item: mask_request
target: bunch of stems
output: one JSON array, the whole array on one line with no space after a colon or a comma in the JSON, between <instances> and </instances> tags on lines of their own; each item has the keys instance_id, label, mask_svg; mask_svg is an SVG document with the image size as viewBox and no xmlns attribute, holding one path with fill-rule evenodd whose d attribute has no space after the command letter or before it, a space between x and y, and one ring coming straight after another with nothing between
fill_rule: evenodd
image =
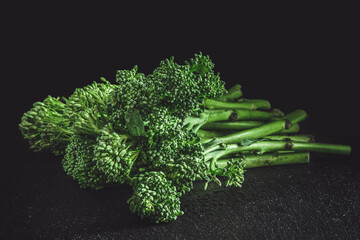
<instances>
[{"instance_id":1,"label":"bunch of stems","mask_svg":"<svg viewBox=\"0 0 360 240\"><path fill-rule=\"evenodd\" d=\"M242 97L241 85L235 85L228 93L220 98L206 100L203 105L206 110L198 117L191 117L186 119L187 125L195 130L201 141L205 149L205 158L211 171L214 172L225 167L227 163L230 159L242 161L246 168L250 168L277 165L307 163L309 162L310 152L316 152L348 155L351 151L351 147L347 145L343 145L315 142L313 135L301 134L299 123L307 118L307 113L303 110L299 109L285 115L280 109L272 109L269 101L262 99L246 99Z\"/></svg>"}]
</instances>

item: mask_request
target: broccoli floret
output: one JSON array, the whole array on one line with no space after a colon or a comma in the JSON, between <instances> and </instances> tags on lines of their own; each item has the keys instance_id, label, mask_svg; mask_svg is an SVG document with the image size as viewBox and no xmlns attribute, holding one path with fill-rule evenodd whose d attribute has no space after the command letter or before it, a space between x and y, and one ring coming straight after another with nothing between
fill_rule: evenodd
<instances>
[{"instance_id":1,"label":"broccoli floret","mask_svg":"<svg viewBox=\"0 0 360 240\"><path fill-rule=\"evenodd\" d=\"M95 82L83 88L76 89L69 99L49 96L41 102L34 103L32 108L28 112L23 115L19 128L25 139L29 139L30 147L35 151L39 151L43 149L50 149L54 154L59 155L65 154L65 149L72 135L77 133L87 133L91 135L100 130L108 121L107 107L108 101L108 97L116 86L103 79L104 83L99 83Z\"/></svg>"},{"instance_id":2,"label":"broccoli floret","mask_svg":"<svg viewBox=\"0 0 360 240\"><path fill-rule=\"evenodd\" d=\"M122 135L114 132L110 125L106 126L100 130L98 136L83 134L76 134L71 137L66 149L64 158L62 162L65 172L79 182L80 186L84 188L88 187L97 189L112 185L128 183L130 179L130 173L140 151L130 137L126 135Z\"/></svg>"},{"instance_id":3,"label":"broccoli floret","mask_svg":"<svg viewBox=\"0 0 360 240\"><path fill-rule=\"evenodd\" d=\"M59 155L63 154L68 141L72 133L71 129L69 128L70 122L68 118L64 117L65 104L61 101L59 97L56 98L49 96L42 102L38 102L34 103L32 108L22 116L19 127L25 139L28 139L30 144L30 149L37 151L45 149L50 149L54 154Z\"/></svg>"},{"instance_id":4,"label":"broccoli floret","mask_svg":"<svg viewBox=\"0 0 360 240\"><path fill-rule=\"evenodd\" d=\"M105 187L108 184L115 184L111 181L103 174L97 166L94 154L94 147L96 143L96 139L78 135L73 135L70 139L69 143L67 146L64 157L62 161L63 168L67 174L73 177L73 179L78 181L80 187L85 188L92 188L97 189Z\"/></svg>"},{"instance_id":5,"label":"broccoli floret","mask_svg":"<svg viewBox=\"0 0 360 240\"><path fill-rule=\"evenodd\" d=\"M143 219L146 218L155 223L174 221L179 216L183 215L183 213L180 209L180 200L179 198L181 194L176 191L176 189L166 177L163 172L150 171L139 175L132 180L132 184L134 192L132 197L128 201L131 212L135 213Z\"/></svg>"},{"instance_id":6,"label":"broccoli floret","mask_svg":"<svg viewBox=\"0 0 360 240\"><path fill-rule=\"evenodd\" d=\"M125 116L126 112L130 109L134 109L138 110L143 117L152 112L153 108L159 105L159 100L154 90L157 86L156 82L152 81L148 81L144 74L137 72L138 68L135 66L130 70L118 70L116 76L116 80L117 84L108 102L109 108L111 112L111 121L116 129L120 131L127 131L125 121Z\"/></svg>"},{"instance_id":7,"label":"broccoli floret","mask_svg":"<svg viewBox=\"0 0 360 240\"><path fill-rule=\"evenodd\" d=\"M103 83L93 82L93 83L82 88L77 88L72 94L69 98L65 99L66 103L64 111L64 115L68 118L73 122L78 118L78 113L88 109L89 108L96 108L101 111L102 117L107 117L107 109L108 99L113 90L114 90L115 86L103 78L100 79L104 82Z\"/></svg>"},{"instance_id":8,"label":"broccoli floret","mask_svg":"<svg viewBox=\"0 0 360 240\"><path fill-rule=\"evenodd\" d=\"M200 51L200 53L194 55L194 58L191 58L190 61L184 61L190 67L190 71L196 76L197 80L197 84L200 89L200 96L199 96L201 100L216 98L228 92L225 88L225 82L220 79L219 73L215 74L214 69L215 64L213 63L208 55L203 55Z\"/></svg>"},{"instance_id":9,"label":"broccoli floret","mask_svg":"<svg viewBox=\"0 0 360 240\"><path fill-rule=\"evenodd\" d=\"M181 65L175 62L173 57L160 62L160 66L155 69L148 77L149 80L158 83L156 90L158 96L161 100L173 114L181 118L185 118L191 114L198 114L201 110L200 104L206 99L220 96L226 92L223 81L220 79L219 74L215 75L213 69L214 65L208 56L204 56L200 53L195 55L195 57L185 64Z\"/></svg>"},{"instance_id":10,"label":"broccoli floret","mask_svg":"<svg viewBox=\"0 0 360 240\"><path fill-rule=\"evenodd\" d=\"M186 128L182 119L171 114L167 108L163 107L161 108L156 108L156 111L145 117L147 123L146 128L146 141L140 146L143 152L142 157L143 161L147 163L155 170L164 172L169 180L171 180L176 187L178 191L182 192L189 191L193 186L193 182L197 179L203 179L207 177L206 166L204 156L204 150L199 138L197 136L193 131Z\"/></svg>"},{"instance_id":11,"label":"broccoli floret","mask_svg":"<svg viewBox=\"0 0 360 240\"><path fill-rule=\"evenodd\" d=\"M97 138L94 147L94 156L96 163L97 168L101 171L106 175L108 180L118 183L126 183L130 178L130 173L135 162L140 152L140 151L130 137L126 135L122 135L112 131L109 131L108 128L102 129L100 134Z\"/></svg>"}]
</instances>

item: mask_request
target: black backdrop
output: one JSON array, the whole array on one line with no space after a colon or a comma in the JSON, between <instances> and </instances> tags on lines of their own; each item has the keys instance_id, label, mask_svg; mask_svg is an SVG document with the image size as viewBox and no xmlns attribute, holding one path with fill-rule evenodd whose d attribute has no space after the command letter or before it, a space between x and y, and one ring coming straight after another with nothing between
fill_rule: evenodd
<instances>
[{"instance_id":1,"label":"black backdrop","mask_svg":"<svg viewBox=\"0 0 360 240\"><path fill-rule=\"evenodd\" d=\"M357 228L359 216L359 169L356 145L359 134L358 113L360 106L358 99L359 61L359 7L357 3L322 3L283 5L270 4L249 6L212 3L198 4L184 2L165 5L124 4L116 6L91 4L75 5L50 4L46 5L22 4L4 7L5 13L2 17L3 75L2 99L5 140L5 153L1 163L1 213L0 236L4 239L19 238L26 235L36 239L45 238L101 239L153 237L158 239L174 237L179 239L206 238L210 236L227 239L278 238L360 238ZM249 170L247 174L248 185L241 190L214 186L206 193L201 192L201 184L182 201L187 213L175 223L155 226L141 221L129 213L125 202L131 192L127 187L99 192L80 189L62 170L58 158L46 152L36 153L30 152L17 127L22 115L36 101L43 100L47 95L68 96L75 89L103 77L114 82L116 69L128 69L137 64L140 72L149 73L163 59L172 56L180 63L200 51L210 56L227 87L240 82L246 98L262 98L270 100L273 106L288 112L300 108L305 109L310 116L301 126L302 133L313 133L318 141L349 144L354 147L351 157L343 157L314 154L310 165Z\"/></svg>"}]
</instances>

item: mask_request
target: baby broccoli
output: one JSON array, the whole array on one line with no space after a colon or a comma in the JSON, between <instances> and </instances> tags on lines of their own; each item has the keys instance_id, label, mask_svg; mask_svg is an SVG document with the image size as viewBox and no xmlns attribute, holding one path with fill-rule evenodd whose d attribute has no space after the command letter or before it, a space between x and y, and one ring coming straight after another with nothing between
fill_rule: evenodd
<instances>
[{"instance_id":1,"label":"baby broccoli","mask_svg":"<svg viewBox=\"0 0 360 240\"><path fill-rule=\"evenodd\" d=\"M219 74L214 72L214 65L209 56L199 53L183 64L176 63L173 57L164 60L148 75L138 72L137 65L129 70L117 70L114 84L104 79L75 90L69 97L57 98L49 96L44 101L34 103L33 107L22 117L19 127L25 139L29 140L30 148L37 151L47 149L58 155L63 155L62 165L66 173L78 181L80 187L97 189L120 184L129 184L133 189L133 195L128 201L131 211L140 217L157 223L172 221L184 214L181 210L180 197L192 190L195 181L203 181L205 189L212 180L220 185L223 179L227 186L241 187L244 181L244 173L247 168L308 162L310 151L340 154L350 154L350 146L321 143L313 143L313 137L297 134L300 122L306 118L306 112L300 109L286 115L278 109L272 109L269 101L260 99L245 99L239 84L227 90Z\"/></svg>"}]
</instances>

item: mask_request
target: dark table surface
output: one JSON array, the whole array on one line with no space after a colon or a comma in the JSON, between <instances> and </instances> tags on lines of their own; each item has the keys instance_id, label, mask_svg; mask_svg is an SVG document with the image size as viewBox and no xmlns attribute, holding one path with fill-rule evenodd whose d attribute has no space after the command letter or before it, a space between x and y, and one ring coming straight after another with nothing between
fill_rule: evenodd
<instances>
[{"instance_id":1,"label":"dark table surface","mask_svg":"<svg viewBox=\"0 0 360 240\"><path fill-rule=\"evenodd\" d=\"M203 192L203 182L197 182L193 191L182 197L182 210L186 213L174 222L163 224L153 224L141 220L135 215L130 213L126 200L131 196L132 190L127 185L99 190L80 189L76 182L64 173L60 163L61 159L47 152L34 153L28 150L27 142L18 134L12 147L9 148L8 160L2 168L0 183L0 239L211 239L359 239L360 199L360 167L355 148L349 157L321 154L312 154L310 164L249 169L246 173L246 179L241 189L210 184L207 190ZM323 133L321 141L335 142L344 141L343 139L335 139L336 136L328 137ZM357 140L348 138L345 143L355 146Z\"/></svg>"}]
</instances>

